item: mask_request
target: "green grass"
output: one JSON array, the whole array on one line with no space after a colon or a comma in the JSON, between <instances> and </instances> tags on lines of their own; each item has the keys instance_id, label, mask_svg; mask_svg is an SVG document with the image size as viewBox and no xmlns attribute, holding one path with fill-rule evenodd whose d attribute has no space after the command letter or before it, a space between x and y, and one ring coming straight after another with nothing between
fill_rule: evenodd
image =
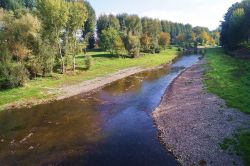
<instances>
[{"instance_id":1,"label":"green grass","mask_svg":"<svg viewBox=\"0 0 250 166\"><path fill-rule=\"evenodd\" d=\"M84 72L84 56L82 55L77 56L76 61L78 70L75 75L72 73L63 75L54 73L52 78L38 78L34 80L28 81L24 87L17 88L1 91L0 92L0 109L3 109L5 104L16 103L21 103L29 101L33 101L39 99L49 99L54 97L58 95L58 88L65 85L69 85L78 83L86 80L93 79L100 76L104 76L117 71L120 70L132 67L140 67L145 68L158 66L165 63L169 62L177 56L177 48L168 49L159 54L150 55L150 54L134 59L125 58L126 59L114 57L110 55L105 52L97 51L91 51L87 53L92 56L92 66L90 70Z\"/></svg>"},{"instance_id":2,"label":"green grass","mask_svg":"<svg viewBox=\"0 0 250 166\"><path fill-rule=\"evenodd\" d=\"M245 113L250 114L250 61L248 60L238 59L225 54L222 49L217 48L215 49L209 49L205 57L208 64L208 68L205 75L205 84L210 92L216 94L225 100L228 106L236 108ZM220 146L224 150L229 150L230 152L234 151L238 154L242 156L246 163L246 165L250 165L250 134L249 130L247 131L240 131L235 134L232 138L226 138Z\"/></svg>"},{"instance_id":3,"label":"green grass","mask_svg":"<svg viewBox=\"0 0 250 166\"><path fill-rule=\"evenodd\" d=\"M222 49L215 48L217 49L209 49L205 57L208 63L208 71L205 76L205 83L209 91L216 94L225 100L229 107L237 108L243 112L250 114L250 61L248 60L237 59L229 56L224 53Z\"/></svg>"},{"instance_id":4,"label":"green grass","mask_svg":"<svg viewBox=\"0 0 250 166\"><path fill-rule=\"evenodd\" d=\"M250 142L250 132L246 131L239 131L239 132L233 135L232 137L224 139L223 143L220 144L221 149L228 152L233 153L235 152L238 155L242 156L246 164L246 165L250 165L250 146L249 148Z\"/></svg>"}]
</instances>

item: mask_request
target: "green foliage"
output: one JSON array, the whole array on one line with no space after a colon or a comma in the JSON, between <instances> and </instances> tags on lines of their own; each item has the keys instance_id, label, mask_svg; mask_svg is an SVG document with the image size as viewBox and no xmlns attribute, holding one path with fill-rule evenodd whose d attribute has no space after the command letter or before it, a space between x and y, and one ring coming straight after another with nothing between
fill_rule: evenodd
<instances>
[{"instance_id":1,"label":"green foliage","mask_svg":"<svg viewBox=\"0 0 250 166\"><path fill-rule=\"evenodd\" d=\"M231 57L224 53L222 49L208 49L205 57L208 63L209 69L205 76L205 82L208 88L208 90L218 95L224 99L229 106L240 109L241 111L249 114L250 113L249 109L250 105L250 87L249 89L250 83L250 62L244 60L238 59Z\"/></svg>"},{"instance_id":2,"label":"green foliage","mask_svg":"<svg viewBox=\"0 0 250 166\"><path fill-rule=\"evenodd\" d=\"M245 130L240 130L231 137L229 138L224 139L223 143L220 144L221 149L228 152L232 153L236 153L238 155L242 156L242 157L244 160L246 165L249 165L250 163L250 132Z\"/></svg>"},{"instance_id":3,"label":"green foliage","mask_svg":"<svg viewBox=\"0 0 250 166\"><path fill-rule=\"evenodd\" d=\"M239 49L245 46L241 44L244 43L249 42L250 36L250 19L249 21L250 13L250 1L248 0L243 0L242 2L233 4L228 10L225 16L221 26L221 43L226 49L233 50Z\"/></svg>"},{"instance_id":4,"label":"green foliage","mask_svg":"<svg viewBox=\"0 0 250 166\"><path fill-rule=\"evenodd\" d=\"M85 3L72 1L58 0L19 0L15 1L10 0L0 1L0 5L8 10L0 10L0 20L1 24L0 31L0 51L1 55L0 60L1 64L6 64L3 69L2 77L5 82L12 82L1 87L13 87L24 84L20 80L25 80L17 77L17 70L17 68L24 71L20 71L20 76L25 75L21 73L25 73L32 79L38 76L44 76L51 75L54 68L60 63L62 72L65 72L64 63L65 59L68 58L73 61L73 67L75 70L75 55L81 51L83 47L83 44L78 42L76 35L77 31L81 29L88 18L87 10L85 7ZM70 56L67 55L63 56L62 43L66 43L68 44L67 48ZM7 75L14 76L18 78L16 82L12 79L7 81ZM32 12L24 7L32 9ZM93 19L91 25L93 31ZM12 64L21 64L16 66Z\"/></svg>"},{"instance_id":5,"label":"green foliage","mask_svg":"<svg viewBox=\"0 0 250 166\"><path fill-rule=\"evenodd\" d=\"M84 26L84 24L87 18L87 10L83 4L78 2L74 2L76 3L70 3L68 4L69 10L69 17L68 21L66 25L66 36L65 40L67 40L67 42L64 42L70 46L65 46L69 48L68 49L67 53L68 53L72 56L70 56L73 60L73 69L75 72L75 55L79 53L79 44L77 41L77 35L76 37L77 30L81 29L82 26Z\"/></svg>"},{"instance_id":6,"label":"green foliage","mask_svg":"<svg viewBox=\"0 0 250 166\"><path fill-rule=\"evenodd\" d=\"M133 57L138 57L140 53L140 38L137 36L130 34L127 37L126 35L125 42L125 46L127 51L128 49L129 55L130 57L135 58Z\"/></svg>"},{"instance_id":7,"label":"green foliage","mask_svg":"<svg viewBox=\"0 0 250 166\"><path fill-rule=\"evenodd\" d=\"M92 57L91 63L91 67L88 71L83 71L79 70L78 74L70 75L62 75L57 73L53 73L53 77L38 78L34 80L29 80L26 84L26 86L7 90L3 91L0 91L0 109L4 107L2 106L9 103L21 103L26 101L44 99L52 99L56 96L60 95L56 89L66 84L69 85L75 84L87 80L93 79L97 77L104 76L111 74L120 70L132 67L140 67L144 68L149 67L153 67L167 63L173 60L177 56L177 52L174 48L170 50L165 50L159 54L154 55L150 54L135 59L127 58L117 58L111 55L106 52L101 52L98 50L89 51L88 55ZM85 55L80 54L76 58L77 68L81 68L85 66L84 59ZM55 91L51 91L51 89L55 89Z\"/></svg>"},{"instance_id":8,"label":"green foliage","mask_svg":"<svg viewBox=\"0 0 250 166\"><path fill-rule=\"evenodd\" d=\"M86 54L84 61L85 65L85 69L88 70L90 69L92 64L91 61L91 56L87 55Z\"/></svg>"},{"instance_id":9,"label":"green foliage","mask_svg":"<svg viewBox=\"0 0 250 166\"><path fill-rule=\"evenodd\" d=\"M60 43L60 37L61 33L66 26L68 19L69 14L68 7L67 3L62 0L52 0L54 1L48 0L37 0L37 4L38 16L41 20L43 24L43 37L47 37L51 42L54 42L58 44Z\"/></svg>"},{"instance_id":10,"label":"green foliage","mask_svg":"<svg viewBox=\"0 0 250 166\"><path fill-rule=\"evenodd\" d=\"M241 111L250 114L249 107L250 109L250 87L249 89L250 83L250 62L243 60L234 58L229 56L224 53L222 49L208 49L207 53L205 57L207 61L208 65L208 69L205 75L205 83L209 91L218 95L225 100L228 106L231 107L237 108ZM240 155L241 155L246 162L246 166L250 164L250 134L249 130L247 131L242 131L238 133L232 138L228 138L220 145L223 150L231 150L236 151Z\"/></svg>"},{"instance_id":11,"label":"green foliage","mask_svg":"<svg viewBox=\"0 0 250 166\"><path fill-rule=\"evenodd\" d=\"M51 75L55 64L55 57L54 55L56 54L55 50L57 49L50 45L49 41L45 40L39 42L39 52L37 56L37 61L38 59L39 64L41 67L41 71L43 76L50 75Z\"/></svg>"},{"instance_id":12,"label":"green foliage","mask_svg":"<svg viewBox=\"0 0 250 166\"><path fill-rule=\"evenodd\" d=\"M113 56L114 54L119 55L123 50L124 46L121 38L118 31L116 29L112 28L108 28L107 30L103 30L100 37L100 45L104 50L109 51Z\"/></svg>"},{"instance_id":13,"label":"green foliage","mask_svg":"<svg viewBox=\"0 0 250 166\"><path fill-rule=\"evenodd\" d=\"M118 31L120 30L120 25L119 20L115 17L117 16L111 15L102 15L98 18L97 23L97 31L99 38L100 36L102 32L102 31L107 29L112 28Z\"/></svg>"},{"instance_id":14,"label":"green foliage","mask_svg":"<svg viewBox=\"0 0 250 166\"><path fill-rule=\"evenodd\" d=\"M0 0L0 7L8 10L14 10L22 8L24 4L24 1L22 0Z\"/></svg>"},{"instance_id":15,"label":"green foliage","mask_svg":"<svg viewBox=\"0 0 250 166\"><path fill-rule=\"evenodd\" d=\"M93 8L89 2L85 1L85 3L84 3L86 7L88 15L87 19L84 25L84 28L82 30L84 40L88 42L88 48L92 49L93 48L95 47L95 39L94 35L96 22L96 16L95 12Z\"/></svg>"},{"instance_id":16,"label":"green foliage","mask_svg":"<svg viewBox=\"0 0 250 166\"><path fill-rule=\"evenodd\" d=\"M24 67L21 63L16 63L4 62L6 63L0 62L0 89L12 88L20 86L23 86L25 82L27 79L27 73Z\"/></svg>"},{"instance_id":17,"label":"green foliage","mask_svg":"<svg viewBox=\"0 0 250 166\"><path fill-rule=\"evenodd\" d=\"M140 17L136 15L129 15L125 13L124 14L120 14L115 17L114 15L102 15L98 18L97 23L97 34L100 39L102 30L107 29L111 27L117 30L121 35L125 45L128 52L130 52L128 48L128 35L136 36L140 38L140 50L146 53L159 53L161 49L163 49L171 43L177 45L181 47L188 48L198 46L198 44L206 46L209 45L216 46L214 45L219 45L219 35L218 30L214 31L209 31L209 29L204 27L193 27L189 24L173 23L173 22L155 19L144 17L140 19ZM102 45L101 41L99 41L99 44Z\"/></svg>"},{"instance_id":18,"label":"green foliage","mask_svg":"<svg viewBox=\"0 0 250 166\"><path fill-rule=\"evenodd\" d=\"M141 43L141 49L142 51L147 53L151 52L152 44L153 46L153 41L151 37L147 34L143 34L141 37L140 41Z\"/></svg>"}]
</instances>

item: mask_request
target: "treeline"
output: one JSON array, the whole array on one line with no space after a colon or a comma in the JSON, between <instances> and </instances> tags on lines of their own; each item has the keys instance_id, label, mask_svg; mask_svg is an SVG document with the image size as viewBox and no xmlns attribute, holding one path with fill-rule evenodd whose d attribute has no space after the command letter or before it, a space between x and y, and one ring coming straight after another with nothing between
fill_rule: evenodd
<instances>
[{"instance_id":1,"label":"treeline","mask_svg":"<svg viewBox=\"0 0 250 166\"><path fill-rule=\"evenodd\" d=\"M93 47L95 42L94 39L95 24L96 20L95 12L88 2L84 2L72 0L1 0L0 3L1 6L0 11L0 89L10 88L23 85L25 80L34 78L38 76L49 76L54 71L65 73L66 68L70 68L71 70L75 70L75 56L87 47ZM78 37L80 33L83 37Z\"/></svg>"},{"instance_id":2,"label":"treeline","mask_svg":"<svg viewBox=\"0 0 250 166\"><path fill-rule=\"evenodd\" d=\"M246 49L250 50L250 0L243 0L242 2L233 4L228 10L225 16L221 26L221 43L226 49L231 50Z\"/></svg>"},{"instance_id":3,"label":"treeline","mask_svg":"<svg viewBox=\"0 0 250 166\"><path fill-rule=\"evenodd\" d=\"M185 24L176 23L168 21L163 21L146 17L141 18L136 15L121 14L117 15L102 15L98 18L97 23L97 34L99 38L99 42L100 47L108 51L112 54L122 55L127 53L132 57L138 56L140 52L147 52L156 53L165 48L170 44L174 44L184 48L193 47L200 45L219 45L220 34L218 30L213 31L209 31L209 29L204 27L193 27L189 24L183 25Z\"/></svg>"}]
</instances>

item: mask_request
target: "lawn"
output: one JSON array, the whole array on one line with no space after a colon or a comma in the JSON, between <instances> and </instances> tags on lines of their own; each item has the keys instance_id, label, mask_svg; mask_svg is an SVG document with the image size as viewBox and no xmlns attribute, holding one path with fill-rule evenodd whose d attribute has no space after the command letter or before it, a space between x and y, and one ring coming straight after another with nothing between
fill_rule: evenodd
<instances>
[{"instance_id":1,"label":"lawn","mask_svg":"<svg viewBox=\"0 0 250 166\"><path fill-rule=\"evenodd\" d=\"M207 86L209 91L218 95L225 100L228 106L231 107L237 108L243 112L250 114L250 61L248 60L237 59L229 56L224 53L222 49L209 49L206 55L206 59L208 64L209 69L207 73L206 72L206 77L205 82Z\"/></svg>"},{"instance_id":2,"label":"lawn","mask_svg":"<svg viewBox=\"0 0 250 166\"><path fill-rule=\"evenodd\" d=\"M125 58L118 58L110 55L106 52L102 52L97 50L91 51L86 54L91 55L92 59L92 66L89 70L85 71L84 60L84 55L78 55L76 59L77 67L77 72L75 73L70 72L64 75L53 73L53 77L43 78L38 78L34 80L28 81L24 87L17 88L1 91L0 92L0 109L3 109L5 104L16 103L20 103L32 100L43 99L50 99L58 95L58 88L62 86L75 84L86 80L93 79L100 76L104 76L115 72L124 69L132 67L140 67L145 68L158 66L165 63L169 62L177 56L177 48L164 50L159 54L148 54L138 58L133 59Z\"/></svg>"},{"instance_id":3,"label":"lawn","mask_svg":"<svg viewBox=\"0 0 250 166\"><path fill-rule=\"evenodd\" d=\"M245 113L250 115L250 60L238 59L225 54L223 50L219 48L214 49L208 49L207 53L205 58L208 64L208 69L205 75L205 84L208 90L224 99L229 107L236 108ZM225 139L224 143L220 146L225 150L233 146L234 150L245 159L246 165L250 165L250 132L245 130L241 131L241 130L236 133L234 137Z\"/></svg>"}]
</instances>

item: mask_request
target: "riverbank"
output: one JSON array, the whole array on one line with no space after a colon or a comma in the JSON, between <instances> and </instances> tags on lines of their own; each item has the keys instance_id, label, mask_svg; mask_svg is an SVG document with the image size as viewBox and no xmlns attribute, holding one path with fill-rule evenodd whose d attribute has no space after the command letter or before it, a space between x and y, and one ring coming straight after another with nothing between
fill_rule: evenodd
<instances>
[{"instance_id":1,"label":"riverbank","mask_svg":"<svg viewBox=\"0 0 250 166\"><path fill-rule=\"evenodd\" d=\"M0 110L24 107L30 107L35 105L49 102L62 99L82 93L88 92L101 87L118 79L140 72L153 69L170 62L177 57L177 48L169 49L164 51L159 54L149 54L135 59L131 59L127 58L126 59L120 58L115 57L108 54L106 52L94 51L87 53L92 56L92 66L90 70L86 71L84 69L84 56L82 55L77 56L77 67L78 71L74 74L70 73L63 75L53 73L53 77L49 78L38 78L35 80L29 81L24 87L1 91L0 92Z\"/></svg>"},{"instance_id":2,"label":"riverbank","mask_svg":"<svg viewBox=\"0 0 250 166\"><path fill-rule=\"evenodd\" d=\"M250 116L242 113L235 109L228 108L223 100L213 94L207 92L203 83L206 60L201 60L195 65L184 72L171 84L163 98L161 103L157 109L152 114L159 132L160 139L167 149L171 151L178 158L179 162L183 165L243 165L243 162L241 158L234 154L229 154L221 149L220 144L222 144L225 138L230 137L236 132L239 127L249 127Z\"/></svg>"}]
</instances>

